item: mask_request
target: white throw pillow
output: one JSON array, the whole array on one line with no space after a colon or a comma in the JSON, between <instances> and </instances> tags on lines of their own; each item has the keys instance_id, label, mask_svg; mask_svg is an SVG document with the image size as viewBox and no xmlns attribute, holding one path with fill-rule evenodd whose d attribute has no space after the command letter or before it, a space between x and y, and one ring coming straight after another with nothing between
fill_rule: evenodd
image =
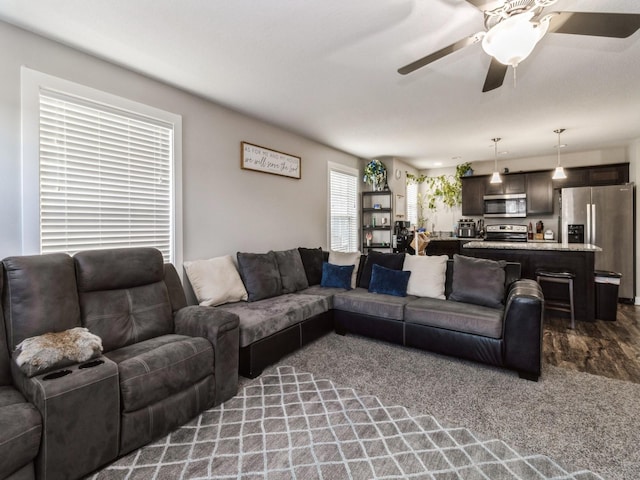
<instances>
[{"instance_id":1,"label":"white throw pillow","mask_svg":"<svg viewBox=\"0 0 640 480\"><path fill-rule=\"evenodd\" d=\"M347 253L343 252L330 251L329 256L329 263L335 265L343 266L348 265L354 265L354 269L352 274L351 283L351 288L355 288L358 270L361 254L359 251L355 252L351 252Z\"/></svg>"},{"instance_id":2,"label":"white throw pillow","mask_svg":"<svg viewBox=\"0 0 640 480\"><path fill-rule=\"evenodd\" d=\"M445 299L445 291L446 271L448 255L431 256L405 255L403 270L411 272L407 288L407 294L423 297L427 297Z\"/></svg>"},{"instance_id":3,"label":"white throw pillow","mask_svg":"<svg viewBox=\"0 0 640 480\"><path fill-rule=\"evenodd\" d=\"M227 255L206 260L200 260L183 262L188 277L198 301L202 306L214 306L231 302L246 301L248 297L246 289L242 281L236 266L231 256Z\"/></svg>"}]
</instances>

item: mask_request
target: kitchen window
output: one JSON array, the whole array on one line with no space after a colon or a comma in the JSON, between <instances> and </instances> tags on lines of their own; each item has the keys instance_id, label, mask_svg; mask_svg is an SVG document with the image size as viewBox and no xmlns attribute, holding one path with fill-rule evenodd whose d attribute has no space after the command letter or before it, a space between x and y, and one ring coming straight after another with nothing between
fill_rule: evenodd
<instances>
[{"instance_id":1,"label":"kitchen window","mask_svg":"<svg viewBox=\"0 0 640 480\"><path fill-rule=\"evenodd\" d=\"M91 249L145 246L160 249L166 262L181 264L180 165L181 116L176 115L23 68L23 130L26 136L36 138L24 142L23 161L23 253L74 252Z\"/></svg>"},{"instance_id":2,"label":"kitchen window","mask_svg":"<svg viewBox=\"0 0 640 480\"><path fill-rule=\"evenodd\" d=\"M358 170L329 162L329 215L330 219L329 226L330 247L332 251L349 252L358 251L358 235L359 231L358 208Z\"/></svg>"}]
</instances>

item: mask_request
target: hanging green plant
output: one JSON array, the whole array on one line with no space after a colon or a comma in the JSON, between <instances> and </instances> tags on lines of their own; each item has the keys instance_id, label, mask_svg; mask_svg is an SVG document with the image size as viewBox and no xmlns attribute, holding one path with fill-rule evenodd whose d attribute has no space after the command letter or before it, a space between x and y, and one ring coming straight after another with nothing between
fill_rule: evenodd
<instances>
[{"instance_id":1,"label":"hanging green plant","mask_svg":"<svg viewBox=\"0 0 640 480\"><path fill-rule=\"evenodd\" d=\"M464 163L457 166L455 174L451 175L441 175L432 177L423 175L418 176L407 173L407 183L413 182L418 183L427 183L428 189L422 200L426 203L426 207L435 212L438 200L450 208L460 205L462 198L461 199L462 183L461 178L466 175L469 170L471 170L470 163Z\"/></svg>"}]
</instances>

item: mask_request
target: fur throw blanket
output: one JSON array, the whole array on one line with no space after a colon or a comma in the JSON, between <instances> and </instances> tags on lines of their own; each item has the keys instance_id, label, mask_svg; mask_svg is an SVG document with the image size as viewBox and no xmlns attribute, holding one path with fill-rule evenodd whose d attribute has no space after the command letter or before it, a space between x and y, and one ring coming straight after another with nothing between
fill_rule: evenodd
<instances>
[{"instance_id":1,"label":"fur throw blanket","mask_svg":"<svg viewBox=\"0 0 640 480\"><path fill-rule=\"evenodd\" d=\"M38 336L25 339L17 346L14 355L16 363L24 374L30 377L55 369L60 368L77 363L84 362L101 354L102 350L102 343L101 338L89 332L87 328L78 327L56 333L48 333Z\"/></svg>"}]
</instances>

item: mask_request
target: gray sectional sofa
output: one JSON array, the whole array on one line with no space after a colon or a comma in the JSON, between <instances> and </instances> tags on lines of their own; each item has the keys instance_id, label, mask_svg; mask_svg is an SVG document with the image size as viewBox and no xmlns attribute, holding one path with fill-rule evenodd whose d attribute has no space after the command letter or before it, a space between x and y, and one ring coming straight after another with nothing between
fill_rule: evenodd
<instances>
[{"instance_id":1,"label":"gray sectional sofa","mask_svg":"<svg viewBox=\"0 0 640 480\"><path fill-rule=\"evenodd\" d=\"M209 407L221 403L236 394L238 375L238 318L222 310L188 305L181 282L173 265L165 264L159 251L147 247L79 252L73 258L63 253L5 258L2 263L2 310L4 322L0 354L0 383L13 385L0 388L0 478L12 478L69 479L78 478L176 428ZM82 342L74 340L76 334L88 341L100 337L103 350L86 351ZM30 347L33 340L42 341L40 348L32 352ZM26 353L34 354L29 362L22 363Z\"/></svg>"},{"instance_id":2,"label":"gray sectional sofa","mask_svg":"<svg viewBox=\"0 0 640 480\"><path fill-rule=\"evenodd\" d=\"M520 279L520 265L459 256L446 262L446 270L442 270L442 295L438 298L370 292L370 282L374 268L385 267L386 271L403 269L404 254L382 254L373 252L366 256L358 256L355 288L323 288L323 265L330 260L328 253L317 249L293 249L283 252L270 252L266 254L238 254L239 274L248 291L248 301L225 303L214 308L238 315L240 334L240 374L250 378L258 376L265 367L322 335L334 330L343 335L349 332L435 352L473 360L514 370L523 378L537 380L541 372L542 330L544 299L536 281ZM297 275L298 281L290 280Z\"/></svg>"}]
</instances>

